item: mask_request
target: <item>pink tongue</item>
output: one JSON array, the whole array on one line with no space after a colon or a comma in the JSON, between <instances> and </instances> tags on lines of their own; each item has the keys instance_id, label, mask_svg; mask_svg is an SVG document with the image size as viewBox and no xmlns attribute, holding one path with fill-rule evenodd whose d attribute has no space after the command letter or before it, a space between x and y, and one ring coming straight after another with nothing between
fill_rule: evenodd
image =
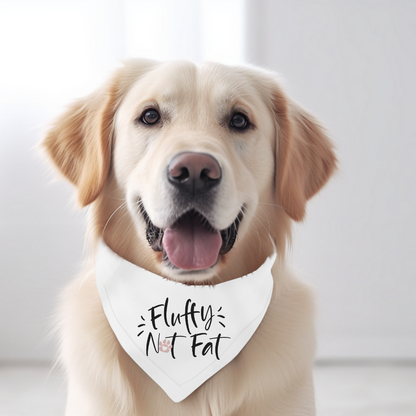
<instances>
[{"instance_id":1,"label":"pink tongue","mask_svg":"<svg viewBox=\"0 0 416 416\"><path fill-rule=\"evenodd\" d=\"M168 227L164 232L162 244L171 263L177 267L184 270L200 270L208 268L214 265L217 261L222 242L220 231L211 229L209 226L203 224L203 219L199 218L196 214L188 213L179 219L172 227Z\"/></svg>"}]
</instances>

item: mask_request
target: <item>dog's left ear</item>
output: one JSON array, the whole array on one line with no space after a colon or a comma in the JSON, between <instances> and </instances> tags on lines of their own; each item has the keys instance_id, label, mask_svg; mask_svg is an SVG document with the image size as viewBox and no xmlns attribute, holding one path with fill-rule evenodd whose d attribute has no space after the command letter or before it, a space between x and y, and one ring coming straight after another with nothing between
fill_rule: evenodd
<instances>
[{"instance_id":1,"label":"dog's left ear","mask_svg":"<svg viewBox=\"0 0 416 416\"><path fill-rule=\"evenodd\" d=\"M292 219L299 221L303 219L305 214L306 202L322 188L335 170L337 162L332 143L317 120L305 110L285 96L281 92L277 92L274 97L274 104L278 127L276 154L276 189L278 202Z\"/></svg>"}]
</instances>

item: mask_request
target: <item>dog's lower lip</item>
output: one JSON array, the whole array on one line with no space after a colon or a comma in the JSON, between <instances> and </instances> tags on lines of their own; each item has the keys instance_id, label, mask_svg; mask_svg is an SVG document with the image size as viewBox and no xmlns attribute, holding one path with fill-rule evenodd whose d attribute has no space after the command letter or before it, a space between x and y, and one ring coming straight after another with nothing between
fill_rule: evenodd
<instances>
[{"instance_id":1,"label":"dog's lower lip","mask_svg":"<svg viewBox=\"0 0 416 416\"><path fill-rule=\"evenodd\" d=\"M172 264L164 248L162 243L165 230L157 227L152 222L143 205L140 200L139 206L141 213L146 223L146 238L151 248L156 252L162 252L162 260L165 264L167 266L174 269L181 269ZM245 207L243 204L238 215L232 224L227 228L219 231L222 240L222 244L219 251L219 255L223 255L229 252L232 248L236 240L238 229L244 215ZM188 211L179 218L189 215L190 211ZM213 268L218 261L216 263L207 268ZM204 218L201 214L196 212L196 214Z\"/></svg>"}]
</instances>

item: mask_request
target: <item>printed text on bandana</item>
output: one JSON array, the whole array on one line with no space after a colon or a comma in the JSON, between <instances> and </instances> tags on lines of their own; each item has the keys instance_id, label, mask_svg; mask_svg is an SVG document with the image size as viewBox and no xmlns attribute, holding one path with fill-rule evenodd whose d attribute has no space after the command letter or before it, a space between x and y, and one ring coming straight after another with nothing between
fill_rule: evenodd
<instances>
[{"instance_id":1,"label":"printed text on bandana","mask_svg":"<svg viewBox=\"0 0 416 416\"><path fill-rule=\"evenodd\" d=\"M150 307L145 314L140 316L140 323L136 326L140 329L137 337L142 338L147 356L162 353L169 353L173 359L177 358L178 352L188 354L195 358L202 356L211 355L220 360L224 342L232 338L225 335L226 327L224 322L226 318L223 314L222 306L215 310L212 305L199 305L191 299L187 299L184 305L178 310L172 310L169 304L169 297L163 302Z\"/></svg>"}]
</instances>

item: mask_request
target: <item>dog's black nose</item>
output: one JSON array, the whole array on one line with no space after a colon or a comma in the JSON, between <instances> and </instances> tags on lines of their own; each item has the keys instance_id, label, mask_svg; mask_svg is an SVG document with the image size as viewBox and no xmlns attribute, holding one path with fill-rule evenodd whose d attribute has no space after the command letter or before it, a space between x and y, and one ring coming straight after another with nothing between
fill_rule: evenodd
<instances>
[{"instance_id":1,"label":"dog's black nose","mask_svg":"<svg viewBox=\"0 0 416 416\"><path fill-rule=\"evenodd\" d=\"M209 190L220 183L222 174L220 166L217 160L208 154L189 152L180 153L173 157L168 166L168 171L167 173L169 182L180 190L195 195Z\"/></svg>"}]
</instances>

